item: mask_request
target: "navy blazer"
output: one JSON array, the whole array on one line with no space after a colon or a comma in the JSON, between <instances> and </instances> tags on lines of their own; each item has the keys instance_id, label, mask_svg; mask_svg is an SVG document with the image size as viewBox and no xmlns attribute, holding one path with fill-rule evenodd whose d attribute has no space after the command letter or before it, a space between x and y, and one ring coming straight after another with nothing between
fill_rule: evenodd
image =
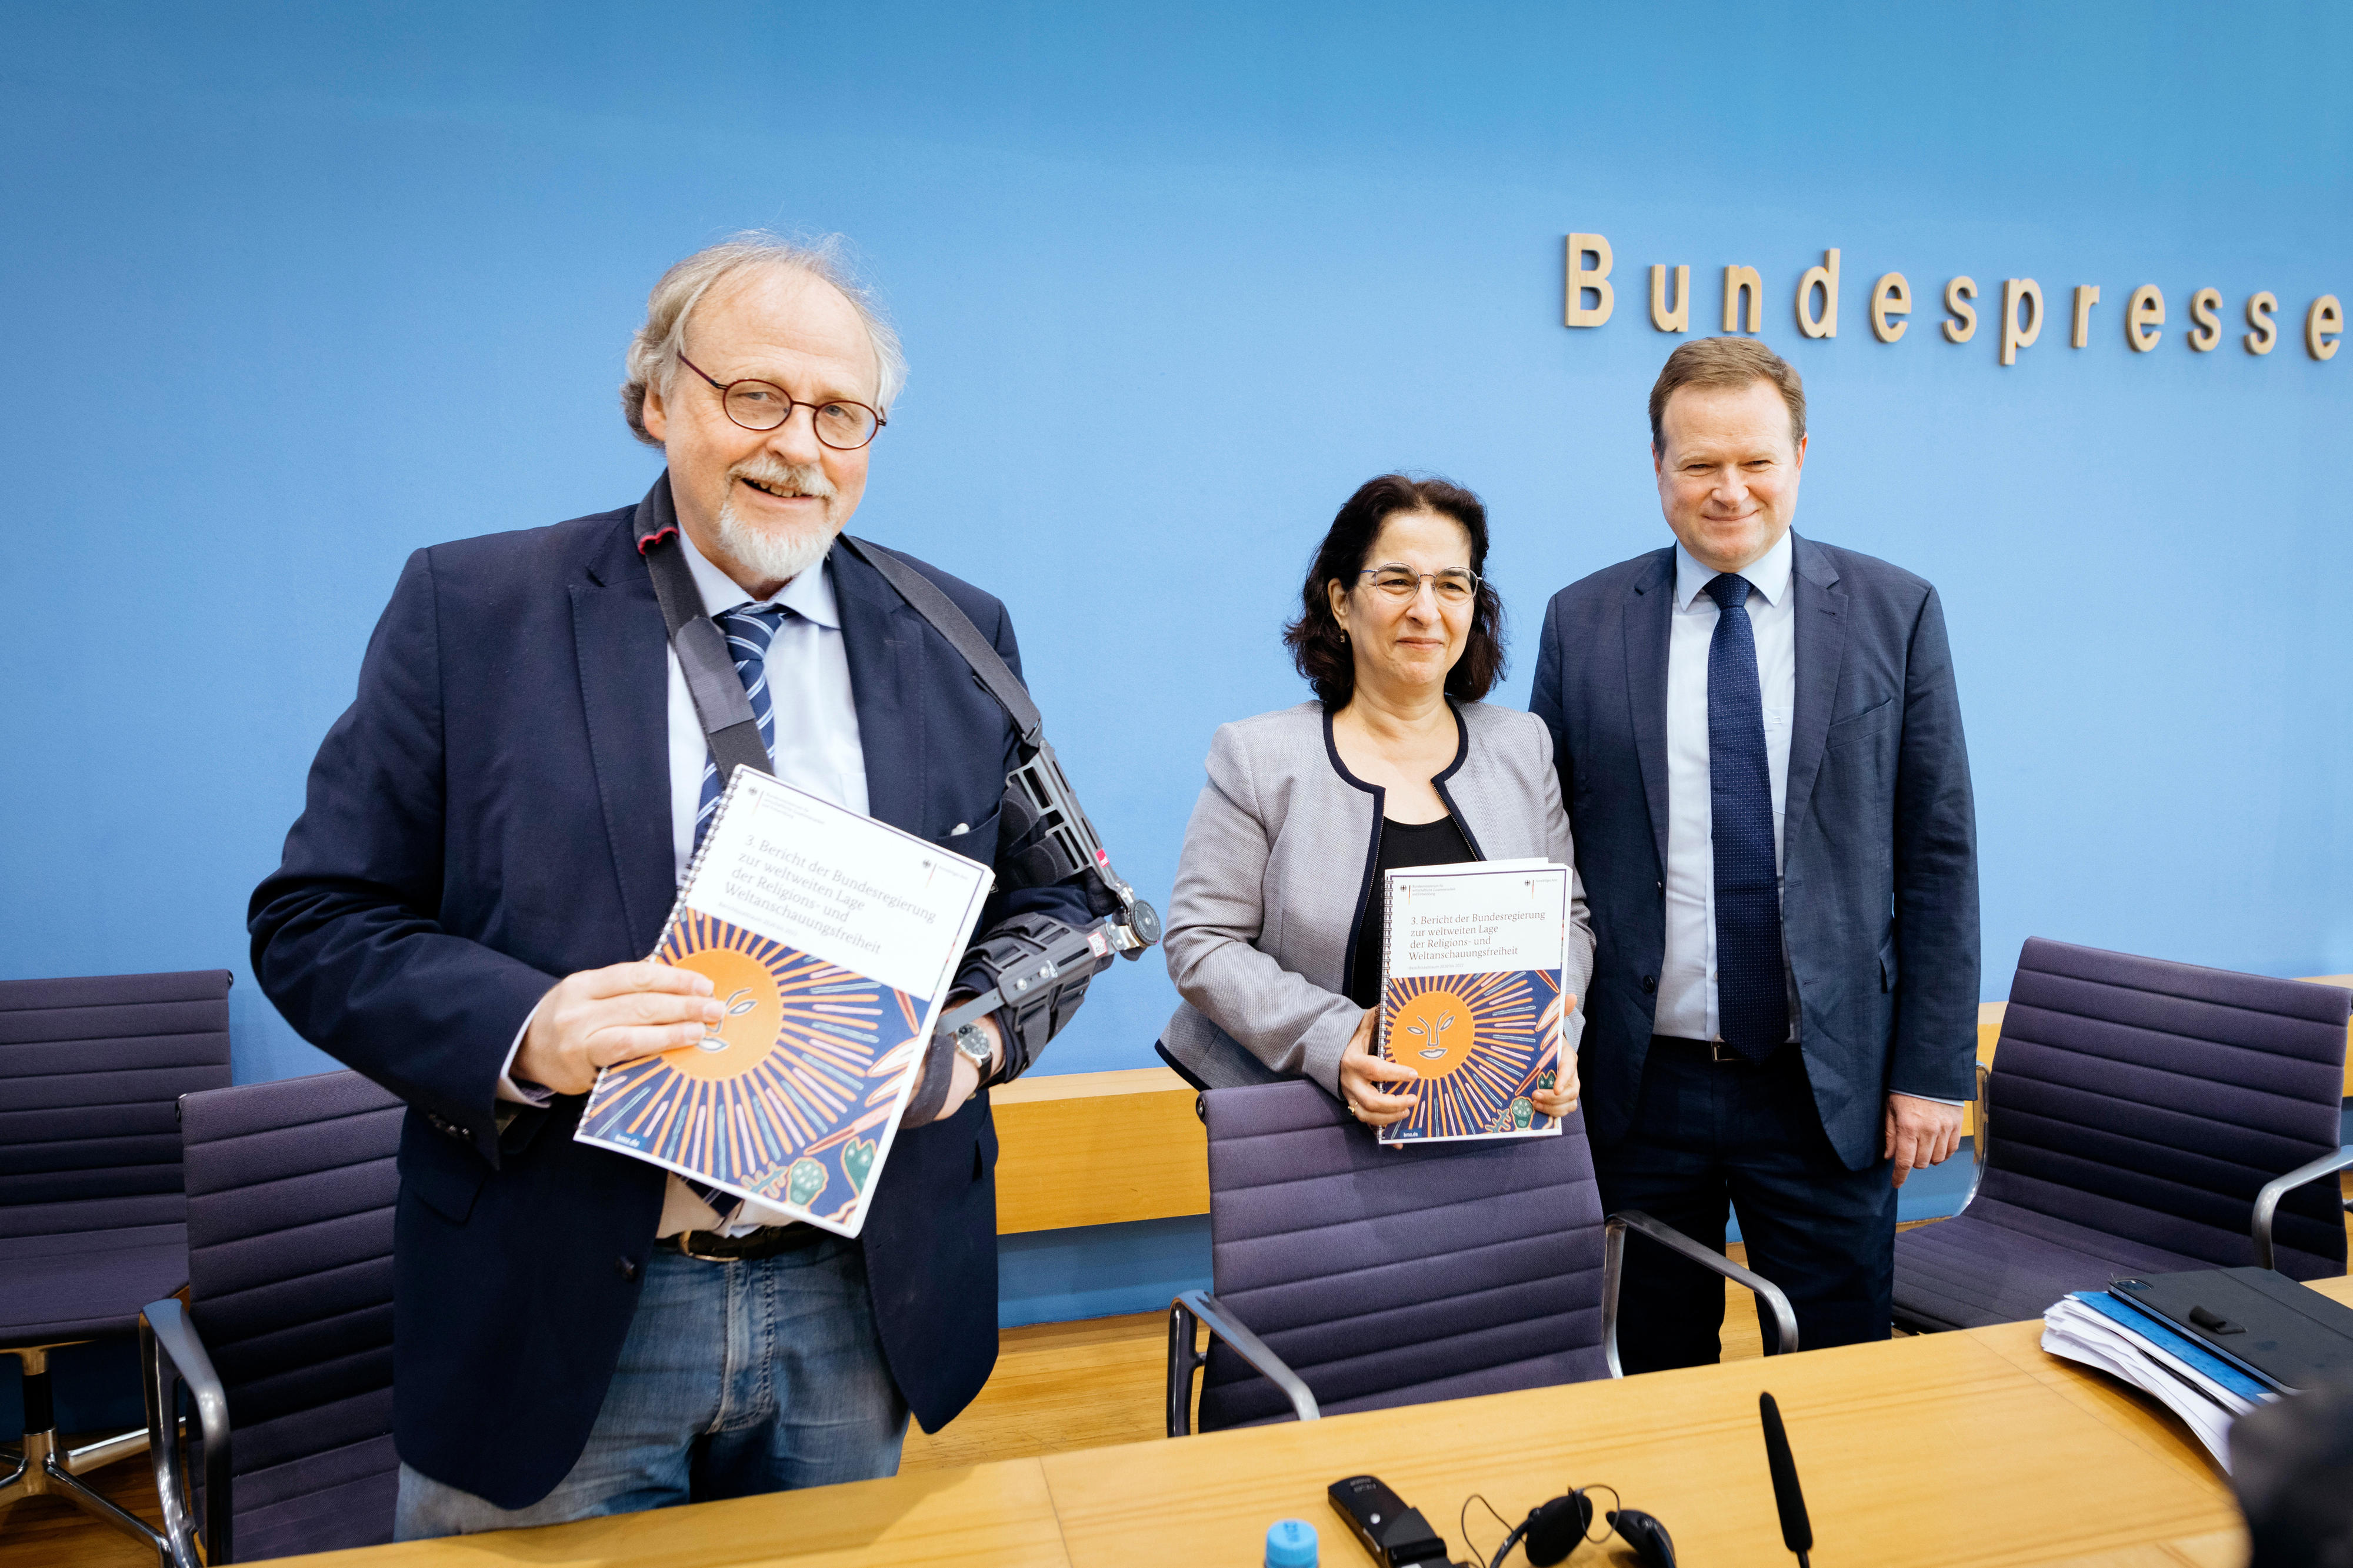
<instances>
[{"instance_id":1,"label":"navy blazer","mask_svg":"<svg viewBox=\"0 0 2353 1568\"><path fill-rule=\"evenodd\" d=\"M1885 562L1792 535L1797 689L1784 805L1784 939L1799 1000L1799 1041L1821 1122L1842 1161L1858 1171L1882 1157L1884 1095L1890 1090L1947 1100L1973 1099L1979 946L1973 800L1956 685L1938 597L1930 584ZM1588 1131L1604 1145L1623 1137L1631 1122L1652 1026L1664 942L1667 823L1666 687L1675 557L1672 545L1605 569L1557 593L1546 609L1531 707L1550 727L1598 947L1580 1058Z\"/></svg>"},{"instance_id":2,"label":"navy blazer","mask_svg":"<svg viewBox=\"0 0 2353 1568\"><path fill-rule=\"evenodd\" d=\"M248 914L258 982L301 1036L407 1100L396 1225L395 1429L400 1456L424 1473L512 1510L543 1498L581 1454L619 1354L664 1200L664 1170L572 1141L585 1097L565 1097L498 1125L495 1083L521 1024L556 979L650 952L675 896L668 751L666 632L648 570L634 546L634 506L543 528L436 545L412 554L364 655L356 699L322 742L280 869L255 890ZM881 1340L894 1379L927 1431L955 1416L987 1379L997 1348L993 1127L985 1093L953 1116L897 1139L861 1235ZM874 817L992 862L1004 775L1016 760L1016 731L955 651L868 565L838 545L830 554ZM911 559L964 610L1018 672L1015 635L997 599ZM1031 910L1086 920L1077 888L995 893L979 929Z\"/></svg>"}]
</instances>

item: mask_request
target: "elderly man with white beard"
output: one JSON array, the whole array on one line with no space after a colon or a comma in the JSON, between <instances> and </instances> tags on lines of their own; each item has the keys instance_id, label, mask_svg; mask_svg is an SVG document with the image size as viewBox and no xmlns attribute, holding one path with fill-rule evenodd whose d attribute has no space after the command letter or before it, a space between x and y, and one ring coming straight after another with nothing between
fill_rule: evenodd
<instances>
[{"instance_id":1,"label":"elderly man with white beard","mask_svg":"<svg viewBox=\"0 0 2353 1568\"><path fill-rule=\"evenodd\" d=\"M987 1090L1028 1067L1044 1034L998 1014L951 1046L936 1038L857 1241L828 1234L751 1202L725 1212L677 1175L572 1138L600 1068L694 1043L721 1011L706 978L647 960L719 793L717 769L663 617L647 555L675 537L703 610L720 625L781 780L1001 868L951 1002L988 990L982 947L1026 921L1087 921L1086 897L1071 883L1024 887L997 853L998 803L1019 737L958 653L840 533L864 495L870 455L906 369L896 337L834 251L749 234L687 258L659 279L629 351L622 402L631 431L666 454L667 470L637 505L529 531L490 535L417 551L368 646L355 701L325 737L280 868L255 891L249 916L257 977L300 1034L408 1100L397 1219L396 1422L403 1540L543 1522L893 1474L910 1411L934 1431L976 1394L996 1358L995 1143ZM1019 654L1001 603L927 564L899 556L944 593L1018 672Z\"/></svg>"}]
</instances>

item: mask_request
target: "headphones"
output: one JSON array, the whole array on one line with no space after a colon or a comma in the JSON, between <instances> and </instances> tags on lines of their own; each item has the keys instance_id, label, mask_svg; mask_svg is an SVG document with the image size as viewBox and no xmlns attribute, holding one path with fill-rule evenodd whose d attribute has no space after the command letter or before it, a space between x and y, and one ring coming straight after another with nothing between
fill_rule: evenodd
<instances>
[{"instance_id":1,"label":"headphones","mask_svg":"<svg viewBox=\"0 0 2353 1568\"><path fill-rule=\"evenodd\" d=\"M1490 1561L1489 1568L1500 1568L1513 1548L1525 1542L1527 1562L1535 1568L1550 1568L1566 1561L1582 1542L1604 1540L1612 1531L1633 1551L1645 1568L1675 1568L1676 1562L1671 1539L1662 1523L1647 1513L1618 1506L1606 1511L1603 1537L1589 1536L1594 1506L1586 1494L1592 1489L1608 1490L1617 1501L1616 1489L1599 1483L1593 1487L1575 1489L1537 1507L1508 1533Z\"/></svg>"}]
</instances>

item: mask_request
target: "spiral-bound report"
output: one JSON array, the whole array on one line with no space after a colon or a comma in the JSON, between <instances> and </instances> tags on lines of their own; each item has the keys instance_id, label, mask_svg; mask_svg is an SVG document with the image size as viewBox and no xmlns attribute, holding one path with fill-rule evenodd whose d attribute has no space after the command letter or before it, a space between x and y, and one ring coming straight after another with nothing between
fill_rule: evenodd
<instances>
[{"instance_id":1,"label":"spiral-bound report","mask_svg":"<svg viewBox=\"0 0 2353 1568\"><path fill-rule=\"evenodd\" d=\"M994 881L990 868L745 768L735 770L651 958L709 976L725 1016L697 1044L605 1069L585 1109L575 1138L658 1164L849 1237L859 1234L959 962Z\"/></svg>"},{"instance_id":2,"label":"spiral-bound report","mask_svg":"<svg viewBox=\"0 0 2353 1568\"><path fill-rule=\"evenodd\" d=\"M1558 1134L1561 1123L1535 1110L1532 1096L1556 1084L1564 1049L1574 1048L1574 999L1562 996L1568 940L1568 868L1531 860L1400 868L1385 873L1383 990L1379 1023L1382 1053L1419 1071L1420 1081L1401 1087L1419 1100L1409 1118L1380 1129L1378 1141L1389 1144Z\"/></svg>"}]
</instances>

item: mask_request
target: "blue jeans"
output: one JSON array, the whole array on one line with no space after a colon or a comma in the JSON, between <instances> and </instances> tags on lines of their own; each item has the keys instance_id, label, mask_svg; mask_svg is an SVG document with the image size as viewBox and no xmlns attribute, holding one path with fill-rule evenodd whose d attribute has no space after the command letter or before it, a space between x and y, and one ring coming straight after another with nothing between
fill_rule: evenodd
<instances>
[{"instance_id":1,"label":"blue jeans","mask_svg":"<svg viewBox=\"0 0 2353 1568\"><path fill-rule=\"evenodd\" d=\"M830 1237L808 1248L755 1261L707 1262L658 1247L645 1265L642 1292L603 1404L581 1457L548 1496L526 1509L506 1510L401 1465L395 1535L403 1541L533 1525L892 1475L897 1470L908 1411L883 1359L860 1248L856 1243Z\"/></svg>"}]
</instances>

